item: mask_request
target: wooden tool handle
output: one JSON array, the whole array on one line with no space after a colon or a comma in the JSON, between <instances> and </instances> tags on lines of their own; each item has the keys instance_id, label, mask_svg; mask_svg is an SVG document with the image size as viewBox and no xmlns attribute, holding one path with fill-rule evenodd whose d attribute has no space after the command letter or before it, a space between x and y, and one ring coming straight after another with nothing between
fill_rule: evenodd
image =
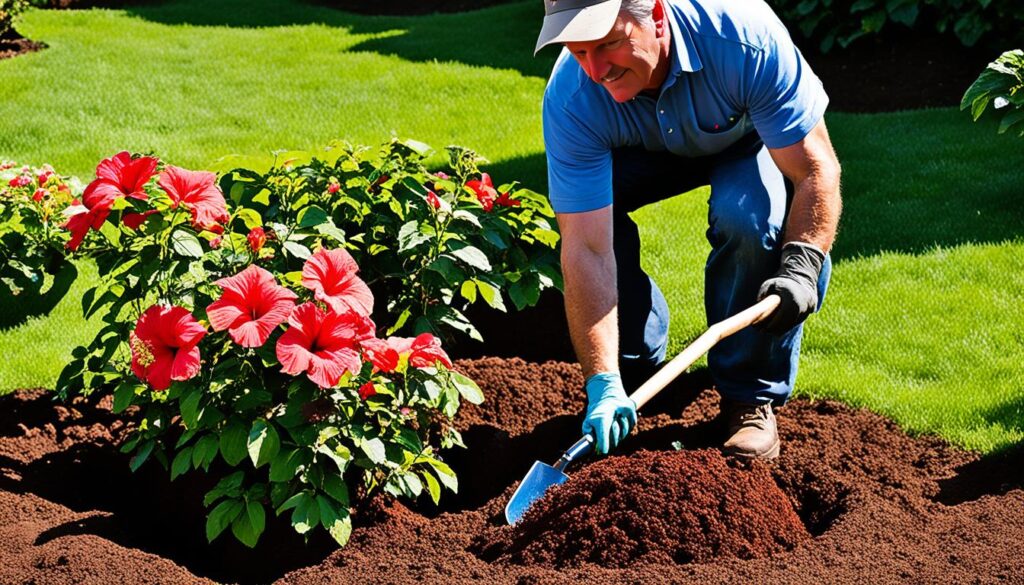
<instances>
[{"instance_id":1,"label":"wooden tool handle","mask_svg":"<svg viewBox=\"0 0 1024 585\"><path fill-rule=\"evenodd\" d=\"M781 299L776 295L770 295L753 306L709 327L707 331L691 343L636 390L630 397L639 409L721 340L748 326L759 322L768 317L778 306Z\"/></svg>"}]
</instances>

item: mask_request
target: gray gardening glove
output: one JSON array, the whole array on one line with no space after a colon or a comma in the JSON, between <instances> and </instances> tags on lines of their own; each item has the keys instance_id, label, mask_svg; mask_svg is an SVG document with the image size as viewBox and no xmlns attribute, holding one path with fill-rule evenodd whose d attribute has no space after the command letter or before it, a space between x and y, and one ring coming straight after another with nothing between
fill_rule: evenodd
<instances>
[{"instance_id":1,"label":"gray gardening glove","mask_svg":"<svg viewBox=\"0 0 1024 585\"><path fill-rule=\"evenodd\" d=\"M803 322L818 306L817 284L826 255L816 246L801 242L789 242L782 248L781 268L774 276L763 283L759 290L758 301L773 293L781 298L779 306L769 317L756 326L771 334L782 335Z\"/></svg>"}]
</instances>

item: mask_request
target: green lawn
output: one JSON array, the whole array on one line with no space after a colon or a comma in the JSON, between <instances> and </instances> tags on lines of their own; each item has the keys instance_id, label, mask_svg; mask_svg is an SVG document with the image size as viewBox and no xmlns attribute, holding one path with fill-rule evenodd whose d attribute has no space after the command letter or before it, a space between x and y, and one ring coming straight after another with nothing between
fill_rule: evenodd
<instances>
[{"instance_id":1,"label":"green lawn","mask_svg":"<svg viewBox=\"0 0 1024 585\"><path fill-rule=\"evenodd\" d=\"M51 46L41 53L0 62L0 156L35 164L46 162L88 180L98 160L120 149L150 150L175 163L201 169L227 153L258 155L279 148L313 148L337 137L373 144L395 134L442 146L454 142L475 148L493 161L490 169L499 181L515 178L543 192L545 180L538 104L554 51L535 60L530 56L538 15L532 0L465 14L407 18L362 17L290 1L204 2L180 0L123 11L31 11L18 30ZM808 323L797 393L802 396L835 398L888 415L912 432L935 433L963 446L988 452L1024 439L1024 318L1024 141L995 134L992 123L975 124L953 108L879 115L830 114L827 120L843 166L845 212L835 250L833 280L823 312ZM645 262L665 290L673 311L673 347L677 349L703 329L702 292L707 191L700 190L638 212L645 244ZM91 274L83 267L83 277L51 315L0 333L6 364L0 372L0 390L52 385L72 346L90 339L94 326L80 322L79 299Z\"/></svg>"}]
</instances>

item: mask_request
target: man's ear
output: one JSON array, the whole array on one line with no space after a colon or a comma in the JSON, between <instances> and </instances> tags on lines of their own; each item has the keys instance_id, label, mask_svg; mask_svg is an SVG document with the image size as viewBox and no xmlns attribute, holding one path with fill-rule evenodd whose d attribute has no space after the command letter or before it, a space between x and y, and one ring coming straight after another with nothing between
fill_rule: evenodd
<instances>
[{"instance_id":1,"label":"man's ear","mask_svg":"<svg viewBox=\"0 0 1024 585\"><path fill-rule=\"evenodd\" d=\"M652 10L652 16L655 26L656 33L659 38L663 35L666 29L665 20L664 4L663 0L656 0Z\"/></svg>"}]
</instances>

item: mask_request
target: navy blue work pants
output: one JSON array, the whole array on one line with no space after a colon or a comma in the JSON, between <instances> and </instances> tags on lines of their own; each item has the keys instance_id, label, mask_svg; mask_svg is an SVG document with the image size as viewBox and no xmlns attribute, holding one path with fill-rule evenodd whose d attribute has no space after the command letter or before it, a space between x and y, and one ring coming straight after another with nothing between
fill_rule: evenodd
<instances>
[{"instance_id":1,"label":"navy blue work pants","mask_svg":"<svg viewBox=\"0 0 1024 585\"><path fill-rule=\"evenodd\" d=\"M613 149L614 235L619 301L620 367L629 392L653 373L666 356L670 315L662 292L641 267L639 232L629 213L641 207L707 185L711 186L707 235L711 248L705 267L705 311L709 326L754 305L761 284L779 269L783 229L794 189L781 173L755 133L721 154L696 158L684 158L668 152L649 152L640 147ZM771 402L781 407L791 395L796 376L803 328L801 324L780 337L749 327L718 343L708 355L709 366L716 388L722 396L742 402ZM818 284L820 309L831 273L831 260L827 256ZM691 262L695 259L679 254L671 262ZM677 283L661 283L670 287Z\"/></svg>"}]
</instances>

